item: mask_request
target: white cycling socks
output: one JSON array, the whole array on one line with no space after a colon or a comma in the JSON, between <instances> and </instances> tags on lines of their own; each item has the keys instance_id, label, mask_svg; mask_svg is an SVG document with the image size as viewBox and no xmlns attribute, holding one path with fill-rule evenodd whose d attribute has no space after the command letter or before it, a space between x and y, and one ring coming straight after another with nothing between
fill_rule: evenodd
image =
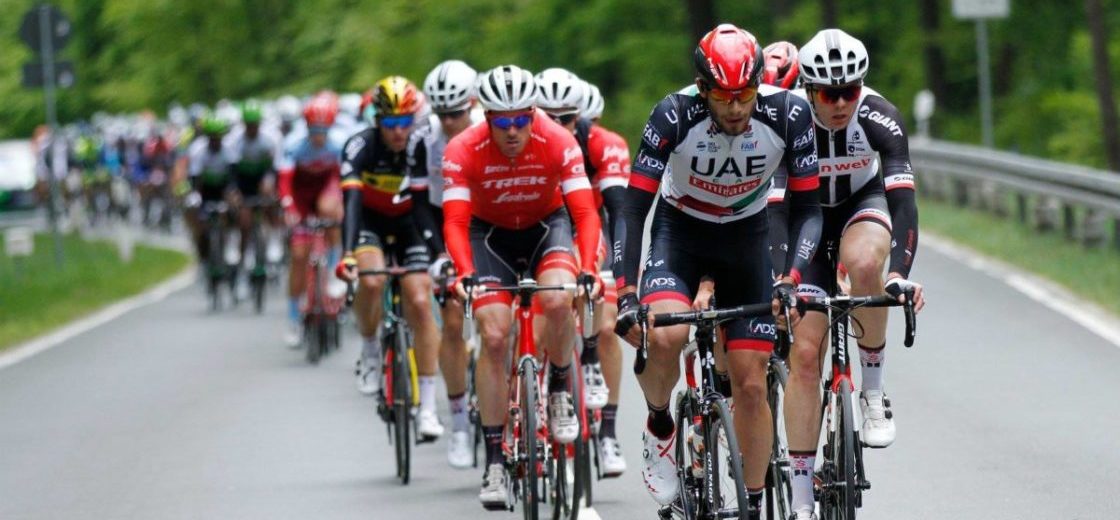
<instances>
[{"instance_id":1,"label":"white cycling socks","mask_svg":"<svg viewBox=\"0 0 1120 520\"><path fill-rule=\"evenodd\" d=\"M859 348L861 367L861 388L864 392L877 390L881 391L883 386L883 364L885 360L885 345L881 346L876 349L869 349L861 345Z\"/></svg>"},{"instance_id":2,"label":"white cycling socks","mask_svg":"<svg viewBox=\"0 0 1120 520\"><path fill-rule=\"evenodd\" d=\"M375 363L380 361L381 348L379 339L377 334L362 337L362 358L369 360L373 360Z\"/></svg>"},{"instance_id":3,"label":"white cycling socks","mask_svg":"<svg viewBox=\"0 0 1120 520\"><path fill-rule=\"evenodd\" d=\"M815 451L801 452L791 450L789 453L790 457L790 467L792 476L791 485L792 497L791 506L794 512L800 509L814 510L815 505L813 492L814 488L813 481L813 476L815 461Z\"/></svg>"},{"instance_id":4,"label":"white cycling socks","mask_svg":"<svg viewBox=\"0 0 1120 520\"><path fill-rule=\"evenodd\" d=\"M449 396L449 405L452 421L452 431L468 431L469 425L469 420L468 411L469 413L467 394L462 394L456 397Z\"/></svg>"},{"instance_id":5,"label":"white cycling socks","mask_svg":"<svg viewBox=\"0 0 1120 520\"><path fill-rule=\"evenodd\" d=\"M436 411L436 376L427 376L422 375L418 376L420 404L420 412L430 412L434 414Z\"/></svg>"}]
</instances>

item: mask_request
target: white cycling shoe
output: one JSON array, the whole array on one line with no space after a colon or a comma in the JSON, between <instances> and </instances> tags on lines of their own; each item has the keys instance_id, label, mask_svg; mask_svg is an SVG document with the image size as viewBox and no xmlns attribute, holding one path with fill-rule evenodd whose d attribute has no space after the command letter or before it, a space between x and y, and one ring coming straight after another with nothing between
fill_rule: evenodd
<instances>
[{"instance_id":1,"label":"white cycling shoe","mask_svg":"<svg viewBox=\"0 0 1120 520\"><path fill-rule=\"evenodd\" d=\"M482 486L479 495L480 501L485 509L490 510L506 510L509 503L508 475L503 464L490 464L487 468L486 472L483 477Z\"/></svg>"},{"instance_id":2,"label":"white cycling shoe","mask_svg":"<svg viewBox=\"0 0 1120 520\"><path fill-rule=\"evenodd\" d=\"M676 432L665 440L659 439L647 429L643 431L643 464L642 477L649 493L658 504L663 506L671 504L678 496L679 491L678 485L677 462L674 458L674 446L676 438Z\"/></svg>"},{"instance_id":3,"label":"white cycling shoe","mask_svg":"<svg viewBox=\"0 0 1120 520\"><path fill-rule=\"evenodd\" d=\"M884 448L890 446L896 438L896 429L893 419L893 414L890 407L890 399L880 390L870 390L861 393L860 402L863 420L861 431L862 440L868 446L874 448Z\"/></svg>"},{"instance_id":4,"label":"white cycling shoe","mask_svg":"<svg viewBox=\"0 0 1120 520\"><path fill-rule=\"evenodd\" d=\"M609 394L609 390L604 379L600 362L583 365L582 367L584 380L584 398L587 409L594 410L603 408L608 402Z\"/></svg>"},{"instance_id":5,"label":"white cycling shoe","mask_svg":"<svg viewBox=\"0 0 1120 520\"><path fill-rule=\"evenodd\" d=\"M356 365L355 373L356 377L356 385L360 393L369 396L377 394L380 389L380 371L375 362L368 361L364 356L359 356Z\"/></svg>"},{"instance_id":6,"label":"white cycling shoe","mask_svg":"<svg viewBox=\"0 0 1120 520\"><path fill-rule=\"evenodd\" d=\"M298 323L290 322L286 327L283 338L285 344L291 349L299 349L302 345L302 326Z\"/></svg>"},{"instance_id":7,"label":"white cycling shoe","mask_svg":"<svg viewBox=\"0 0 1120 520\"><path fill-rule=\"evenodd\" d=\"M571 443L579 436L579 422L576 416L571 394L565 391L552 392L548 397L548 405L549 427L554 441L561 443Z\"/></svg>"},{"instance_id":8,"label":"white cycling shoe","mask_svg":"<svg viewBox=\"0 0 1120 520\"><path fill-rule=\"evenodd\" d=\"M818 517L812 509L799 509L790 516L789 520L818 520Z\"/></svg>"},{"instance_id":9,"label":"white cycling shoe","mask_svg":"<svg viewBox=\"0 0 1120 520\"><path fill-rule=\"evenodd\" d=\"M444 434L444 428L440 422L434 410L421 410L417 416L417 424L418 442L430 442L434 441Z\"/></svg>"},{"instance_id":10,"label":"white cycling shoe","mask_svg":"<svg viewBox=\"0 0 1120 520\"><path fill-rule=\"evenodd\" d=\"M627 467L626 462L622 455L617 439L610 437L602 437L599 443L599 463L603 478L612 478L617 477L624 473Z\"/></svg>"},{"instance_id":11,"label":"white cycling shoe","mask_svg":"<svg viewBox=\"0 0 1120 520\"><path fill-rule=\"evenodd\" d=\"M473 456L470 436L468 431L453 431L448 441L447 459L450 466L457 469L470 469L473 465Z\"/></svg>"}]
</instances>

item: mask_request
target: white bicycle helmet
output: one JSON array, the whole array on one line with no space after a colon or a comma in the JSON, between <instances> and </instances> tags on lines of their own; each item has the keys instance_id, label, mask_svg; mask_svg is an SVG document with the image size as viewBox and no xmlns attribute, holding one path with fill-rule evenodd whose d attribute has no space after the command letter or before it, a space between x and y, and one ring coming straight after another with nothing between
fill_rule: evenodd
<instances>
[{"instance_id":1,"label":"white bicycle helmet","mask_svg":"<svg viewBox=\"0 0 1120 520\"><path fill-rule=\"evenodd\" d=\"M864 44L857 39L839 29L832 28L820 31L800 49L799 57L802 82L806 84L819 85L842 85L862 81L868 72L869 58Z\"/></svg>"},{"instance_id":2,"label":"white bicycle helmet","mask_svg":"<svg viewBox=\"0 0 1120 520\"><path fill-rule=\"evenodd\" d=\"M537 86L537 105L542 109L554 111L566 110L572 112L577 112L581 106L584 93L583 82L574 74L562 68L549 68L537 74L534 79Z\"/></svg>"},{"instance_id":3,"label":"white bicycle helmet","mask_svg":"<svg viewBox=\"0 0 1120 520\"><path fill-rule=\"evenodd\" d=\"M466 109L475 93L475 84L479 74L462 60L448 60L437 65L427 76L423 84L423 90L430 102L432 108L436 113L453 111Z\"/></svg>"},{"instance_id":4,"label":"white bicycle helmet","mask_svg":"<svg viewBox=\"0 0 1120 520\"><path fill-rule=\"evenodd\" d=\"M276 109L282 121L289 122L295 121L302 117L302 104L299 99L294 96L286 95L279 98L276 102Z\"/></svg>"},{"instance_id":5,"label":"white bicycle helmet","mask_svg":"<svg viewBox=\"0 0 1120 520\"><path fill-rule=\"evenodd\" d=\"M514 111L527 109L534 106L537 88L531 73L515 65L503 65L490 70L480 76L477 86L480 101L484 109L491 111Z\"/></svg>"},{"instance_id":6,"label":"white bicycle helmet","mask_svg":"<svg viewBox=\"0 0 1120 520\"><path fill-rule=\"evenodd\" d=\"M584 81L584 93L580 110L581 117L594 120L600 118L604 110L604 99L601 94L599 88L589 82Z\"/></svg>"}]
</instances>

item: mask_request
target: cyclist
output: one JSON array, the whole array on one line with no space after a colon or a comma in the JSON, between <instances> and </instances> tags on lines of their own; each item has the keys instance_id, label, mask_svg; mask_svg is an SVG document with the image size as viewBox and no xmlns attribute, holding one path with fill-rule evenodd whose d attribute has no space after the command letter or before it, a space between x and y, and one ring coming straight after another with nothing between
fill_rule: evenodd
<instances>
[{"instance_id":1,"label":"cyclist","mask_svg":"<svg viewBox=\"0 0 1120 520\"><path fill-rule=\"evenodd\" d=\"M622 138L580 115L587 106L597 107L600 116L603 105L600 96L596 97L590 85L565 69L551 68L541 72L535 78L538 88L537 105L552 118L574 134L584 156L584 164L601 218L610 223L619 217L630 169L629 149ZM604 291L605 305L595 326L597 331L591 338L584 338L580 359L583 368L585 403L589 409L602 409L602 421L599 433L599 463L604 477L617 477L625 471L626 466L615 432L621 365L621 353L613 331L616 315L617 293L611 288ZM604 225L598 258L601 267L607 259L608 233L609 226Z\"/></svg>"},{"instance_id":2,"label":"cyclist","mask_svg":"<svg viewBox=\"0 0 1120 520\"><path fill-rule=\"evenodd\" d=\"M187 220L192 228L200 262L205 263L211 254L222 255L223 251L211 251L206 239L207 235L198 211L204 202L227 202L231 185L231 160L228 148L224 146L223 139L229 128L226 122L212 115L201 119L201 130L203 135L191 145L189 153L188 172L192 192L187 198Z\"/></svg>"},{"instance_id":3,"label":"cyclist","mask_svg":"<svg viewBox=\"0 0 1120 520\"><path fill-rule=\"evenodd\" d=\"M800 77L804 89L794 93L809 102L817 136L816 147L822 177L820 196L823 209L822 241L839 240L840 260L847 269L853 297L887 293L899 296L907 289L914 290L916 310L923 306L922 286L908 279L917 245L918 234L913 172L910 162L906 129L898 110L878 93L864 85L870 59L862 42L838 29L823 29L799 51ZM799 518L814 518L812 474L820 427L821 346L829 324L823 312L809 312L795 329L795 341L790 358L790 377L785 392L785 418L793 469L793 506ZM870 447L886 447L894 441L895 430L890 403L883 391L886 309L860 309L851 313L856 323L862 376L860 404L862 412L861 440ZM798 293L823 297L828 279L835 276L825 255L818 255L804 272ZM884 264L889 264L885 287L882 275Z\"/></svg>"},{"instance_id":4,"label":"cyclist","mask_svg":"<svg viewBox=\"0 0 1120 520\"><path fill-rule=\"evenodd\" d=\"M337 104L328 97L314 97L305 105L303 114L308 129L306 137L295 141L285 150L283 162L279 168L277 188L289 225L294 226L310 215L317 215L327 220L341 221L343 216L339 190L341 150L327 135L337 113ZM306 273L311 245L304 234L293 233L290 246L288 322L285 341L292 348L300 347L301 325L300 300L306 289ZM338 244L338 232L333 230L328 235L328 244Z\"/></svg>"},{"instance_id":5,"label":"cyclist","mask_svg":"<svg viewBox=\"0 0 1120 520\"><path fill-rule=\"evenodd\" d=\"M450 260L446 252L442 235L443 221L443 178L441 168L444 151L449 140L482 119L477 109L475 86L477 72L463 61L449 60L438 64L426 77L423 87L434 113L428 126L413 131L408 147L408 168L409 188L412 200L412 215L424 238L434 259L429 269L430 276L435 280L440 277ZM452 417L452 430L448 445L448 462L452 467L463 469L471 467L473 460L468 429L469 425L466 378L469 354L463 336L463 308L460 301L448 297L442 310L442 340L440 348L440 368L444 378ZM448 287L440 287L436 289L446 291Z\"/></svg>"},{"instance_id":6,"label":"cyclist","mask_svg":"<svg viewBox=\"0 0 1120 520\"><path fill-rule=\"evenodd\" d=\"M260 130L263 117L262 106L255 100L248 100L241 106L242 131L231 137L229 145L233 162L234 178L241 200L264 197L271 198L275 193L275 170L274 161L277 145L271 137ZM240 232L240 256L242 265L252 232L253 208L241 207L238 211L238 220ZM242 298L247 291L246 281L243 275L239 280L238 288ZM264 262L263 258L256 258L255 262Z\"/></svg>"},{"instance_id":7,"label":"cyclist","mask_svg":"<svg viewBox=\"0 0 1120 520\"><path fill-rule=\"evenodd\" d=\"M444 235L459 278L455 290L465 298L465 286L515 284L520 271L527 268L541 284L551 285L583 281L599 286L595 259L600 223L578 144L572 134L535 109L536 89L532 74L514 65L503 65L484 73L478 81L479 99L486 112L487 123L473 126L452 139L445 151L442 167L445 180L444 203L445 220ZM485 508L503 508L507 502L507 476L502 443L509 380L505 361L509 353L512 296L506 292L482 293L473 301L483 344L476 375L487 464L479 497ZM541 344L549 359L548 422L553 439L562 443L572 442L579 434L579 424L567 386L574 329L571 294L557 291L540 293L536 298L547 326L542 327ZM573 252L572 219L575 224L581 261L578 267Z\"/></svg>"},{"instance_id":8,"label":"cyclist","mask_svg":"<svg viewBox=\"0 0 1120 520\"><path fill-rule=\"evenodd\" d=\"M372 102L377 108L376 127L363 130L349 139L344 148L343 165L345 216L343 224L343 259L336 270L339 277L351 281L357 279L357 269L385 269L385 247L392 245L393 261L402 268L427 267L430 261L427 247L410 215L412 202L409 197L399 197L406 168L406 149L418 107L418 89L408 80L399 76L389 76L377 82ZM431 441L442 435L443 429L437 417L435 396L439 341L439 331L431 307L432 282L426 272L408 274L400 282L405 318L414 334L419 387L420 411L417 420L417 431L422 440ZM382 297L386 280L382 277L363 277L353 306L364 344L357 362L358 387L363 394L378 393L381 356L381 347L377 333L382 313Z\"/></svg>"},{"instance_id":9,"label":"cyclist","mask_svg":"<svg viewBox=\"0 0 1120 520\"><path fill-rule=\"evenodd\" d=\"M778 41L770 44L763 49L764 65L762 82L779 88L790 89L796 88L799 76L798 50L794 44L784 41ZM784 265L788 238L784 227L788 217L784 203L785 193L785 177L781 168L773 176L771 189L768 195L768 203L767 212L770 219L770 227L772 266Z\"/></svg>"},{"instance_id":10,"label":"cyclist","mask_svg":"<svg viewBox=\"0 0 1120 520\"><path fill-rule=\"evenodd\" d=\"M634 162L621 222L615 232L615 275L619 289L618 332L634 345L640 340L636 324L639 302L636 286L644 220L659 189L660 196L650 230L650 252L641 281L641 299L655 313L689 311L702 277L710 277L722 307L771 301L771 272L765 208L770 176L781 162L790 169L790 236L796 237L796 252L781 270L783 275L773 292L773 299L790 303L800 273L813 253L820 229L817 164L808 104L784 91L760 84L763 66L760 46L750 33L731 24L722 24L703 36L694 52L698 95L670 94L653 109ZM771 449L772 425L765 390L767 366L775 335L775 321L768 317L734 321L723 324L735 411L735 427L743 453L745 483L748 488L751 518L757 518ZM654 500L663 505L671 503L679 493L673 449L675 425L668 409L671 391L679 378L679 356L688 336L687 326L651 330L647 367L639 379L649 410L643 441L645 445L643 479Z\"/></svg>"}]
</instances>

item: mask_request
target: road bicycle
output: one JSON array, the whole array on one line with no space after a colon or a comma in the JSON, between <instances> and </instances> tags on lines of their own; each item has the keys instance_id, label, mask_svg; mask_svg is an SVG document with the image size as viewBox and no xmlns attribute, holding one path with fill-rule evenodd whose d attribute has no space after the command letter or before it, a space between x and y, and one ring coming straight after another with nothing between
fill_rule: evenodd
<instances>
[{"instance_id":1,"label":"road bicycle","mask_svg":"<svg viewBox=\"0 0 1120 520\"><path fill-rule=\"evenodd\" d=\"M302 314L303 341L306 348L306 358L309 363L316 364L331 350L337 349L340 345L340 336L339 315L342 305L342 298L331 293L329 285L333 276L328 258L329 248L327 241L327 232L339 226L338 222L332 220L309 217L293 229L293 234L309 237L310 243L310 251L307 264L304 300L301 310Z\"/></svg>"}]
</instances>

